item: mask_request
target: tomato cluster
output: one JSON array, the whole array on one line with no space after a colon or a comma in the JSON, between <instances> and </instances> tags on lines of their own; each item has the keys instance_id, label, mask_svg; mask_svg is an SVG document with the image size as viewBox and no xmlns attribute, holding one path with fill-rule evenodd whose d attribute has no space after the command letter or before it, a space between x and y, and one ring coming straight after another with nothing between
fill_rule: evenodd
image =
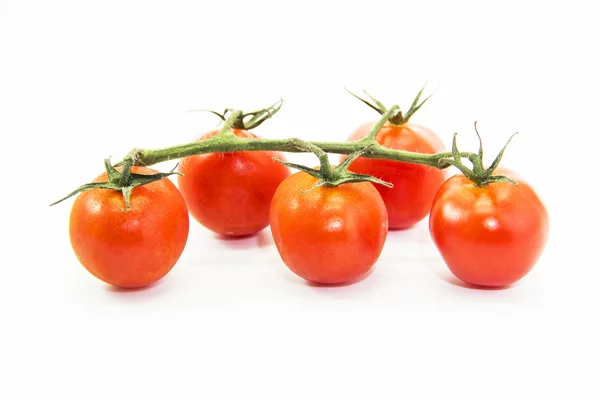
<instances>
[{"instance_id":1,"label":"tomato cluster","mask_svg":"<svg viewBox=\"0 0 600 400\"><path fill-rule=\"evenodd\" d=\"M358 156L347 160L348 172L354 176L370 175L392 184L393 188L355 179L338 185L322 182L317 174L304 170L291 174L282 154L270 151L244 151L229 153L209 153L182 158L179 168L178 188L167 178L132 188L130 204L125 204L124 196L117 190L92 189L81 194L73 204L70 221L70 237L75 253L85 268L98 278L112 285L130 288L149 285L165 276L177 262L186 244L189 225L188 212L199 223L218 234L228 236L245 236L254 234L270 225L271 233L283 263L296 274L309 281L325 284L336 284L356 281L365 275L377 261L385 243L388 229L408 229L429 215L429 227L433 241L451 272L459 278L474 285L494 287L510 285L523 277L535 265L545 245L548 229L548 213L536 193L521 177L507 170L480 170L481 181L461 173L447 179L442 169L411 163ZM389 119L373 138L385 148L428 154L444 152L444 147L439 138L428 129L408 122L407 118L399 122ZM361 126L348 137L350 141L362 140L373 129L373 122ZM236 137L253 140L258 137L245 129L231 129ZM157 171L133 166L131 173L152 174ZM219 131L211 131L197 139L201 141L215 137ZM96 178L96 182L107 181L107 173Z\"/></svg>"}]
</instances>

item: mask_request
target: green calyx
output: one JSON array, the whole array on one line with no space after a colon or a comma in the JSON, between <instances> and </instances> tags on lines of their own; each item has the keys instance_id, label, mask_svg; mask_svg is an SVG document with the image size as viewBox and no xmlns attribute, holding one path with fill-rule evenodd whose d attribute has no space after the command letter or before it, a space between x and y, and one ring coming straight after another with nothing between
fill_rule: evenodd
<instances>
[{"instance_id":1,"label":"green calyx","mask_svg":"<svg viewBox=\"0 0 600 400\"><path fill-rule=\"evenodd\" d=\"M505 150L512 139L517 133L513 134L492 163L487 169L483 167L483 151L482 140L477 128L477 122L475 122L475 131L479 140L479 148L478 153L470 153L467 158L473 166L471 170L463 164L460 153L457 146L457 133L454 134L452 149L453 159L448 158L444 159L439 159L440 163L444 162L452 165L459 169L462 173L478 187L484 187L491 183L498 182L503 182L518 185L517 182L503 175L494 175L494 171L498 166L504 154Z\"/></svg>"},{"instance_id":2,"label":"green calyx","mask_svg":"<svg viewBox=\"0 0 600 400\"><path fill-rule=\"evenodd\" d=\"M226 122L231 120L229 128L249 130L257 127L277 113L283 104L283 99L280 99L269 107L254 111L245 113L241 112L237 112L234 117L233 115L237 110L229 108L225 109L223 113L221 113L211 110L199 110L202 111L207 111L218 116L221 120Z\"/></svg>"},{"instance_id":3,"label":"green calyx","mask_svg":"<svg viewBox=\"0 0 600 400\"><path fill-rule=\"evenodd\" d=\"M108 189L122 192L126 206L124 211L129 211L131 194L133 188L151 183L165 178L171 175L180 173L174 171L177 166L171 171L167 173L160 173L147 175L132 173L131 170L134 162L133 158L128 156L123 160L121 172L119 171L110 163L110 159L105 159L104 162L108 177L108 182L92 182L83 185L63 198L51 204L52 206L61 202L77 194L94 189Z\"/></svg>"},{"instance_id":4,"label":"green calyx","mask_svg":"<svg viewBox=\"0 0 600 400\"><path fill-rule=\"evenodd\" d=\"M419 101L426 86L425 84L414 99L408 111L404 113L399 109L388 118L388 122L393 125L402 125L408 122L411 117L420 109L423 104L433 96L433 93L422 101ZM388 110L384 105L384 104L371 95L365 90L362 91L368 96L370 100L365 99L353 93L346 89L347 92L362 102L382 115L384 115Z\"/></svg>"},{"instance_id":5,"label":"green calyx","mask_svg":"<svg viewBox=\"0 0 600 400\"><path fill-rule=\"evenodd\" d=\"M312 152L319 158L320 164L320 169L315 169L302 165L285 162L276 158L273 159L289 167L303 171L318 179L318 182L311 188L302 192L305 193L322 186L328 186L333 187L348 183L365 182L369 182L382 185L393 188L392 184L381 180L370 175L353 173L347 170L353 161L360 156L370 151L371 147L376 146L376 142L360 150L350 154L344 161L337 166L332 168L327 154L318 147L308 142L305 142L298 139L293 139L294 145L300 149Z\"/></svg>"}]
</instances>

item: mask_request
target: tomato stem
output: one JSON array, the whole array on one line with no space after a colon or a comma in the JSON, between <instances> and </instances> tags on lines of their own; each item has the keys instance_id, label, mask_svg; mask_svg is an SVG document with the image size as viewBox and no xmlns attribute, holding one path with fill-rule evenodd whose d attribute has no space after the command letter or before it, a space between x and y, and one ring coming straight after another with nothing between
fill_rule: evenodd
<instances>
[{"instance_id":1,"label":"tomato stem","mask_svg":"<svg viewBox=\"0 0 600 400\"><path fill-rule=\"evenodd\" d=\"M375 139L377 134L381 129L388 121L391 116L399 110L399 106L393 105L390 109L385 111L382 116L378 121L373 127L367 136L363 140L377 144L378 144Z\"/></svg>"},{"instance_id":2,"label":"tomato stem","mask_svg":"<svg viewBox=\"0 0 600 400\"><path fill-rule=\"evenodd\" d=\"M393 125L402 125L408 122L411 117L421 108L424 103L432 97L435 92L426 98L421 102L419 102L427 83L421 88L421 89L414 99L408 111L404 114L397 105L395 111L389 115L386 121ZM357 95L345 88L347 92L368 106L382 115L389 111L385 105L380 101L363 89L363 93L368 96L370 100L365 99Z\"/></svg>"},{"instance_id":3,"label":"tomato stem","mask_svg":"<svg viewBox=\"0 0 600 400\"><path fill-rule=\"evenodd\" d=\"M376 147L381 147L375 139L377 134L381 128L387 121L390 115L397 111L398 106L393 106L383 114L379 121L374 126L369 134L363 139L359 141L362 146L352 153L339 165L332 169L327 153L317 146L309 142L306 142L295 139L296 147L313 152L319 159L321 167L317 170L301 165L288 163L275 158L273 159L289 167L301 170L309 174L318 179L318 181L309 191L324 185L331 186L337 186L345 183L358 182L369 182L383 185L389 187L394 187L391 183L386 182L370 175L353 173L348 170L349 167L354 160L360 156L366 154Z\"/></svg>"},{"instance_id":4,"label":"tomato stem","mask_svg":"<svg viewBox=\"0 0 600 400\"><path fill-rule=\"evenodd\" d=\"M477 129L477 122L475 122L475 130L479 140L479 149L478 153L469 153L466 157L472 164L474 168L470 169L461 161L465 154L459 152L457 145L457 139L458 133L454 134L452 146L452 151L453 159L449 159L441 160L456 167L470 180L478 187L486 187L489 183L500 182L511 183L517 185L517 182L503 175L494 175L493 173L498 166L502 158L506 148L512 139L517 133L513 134L502 149L493 162L486 170L483 166L483 149L481 137Z\"/></svg>"},{"instance_id":5,"label":"tomato stem","mask_svg":"<svg viewBox=\"0 0 600 400\"><path fill-rule=\"evenodd\" d=\"M107 158L104 163L110 181L90 183L83 185L55 204L83 191L99 188L123 191L128 209L130 192L134 188L166 177L176 172L162 173L151 175L140 175L131 173L131 166L136 165L148 166L167 161L207 153L229 153L245 151L276 151L293 153L302 152L314 152L322 163L320 172L304 166L286 163L291 167L303 170L322 180L322 184L335 185L346 182L368 181L385 185L389 184L371 176L350 173L347 169L351 162L358 157L384 159L423 165L442 170L452 165L458 168L470 179L478 185L484 185L488 182L511 181L503 176L492 176L493 171L497 166L505 150L505 146L489 168L484 170L482 164L483 151L480 145L479 153L459 152L456 146L456 134L454 139L452 152L445 152L434 154L427 154L387 148L378 144L374 138L383 126L401 114L399 106L395 105L388 109L381 103L366 93L376 105L361 99L382 114L380 119L365 138L352 142L338 142L304 141L296 138L282 139L254 139L239 137L232 134L231 129L248 129L258 126L278 112L284 101L280 100L269 107L248 113L233 109L227 109L222 113L211 111L225 122L217 135L204 140L155 150L133 148L123 160L113 166ZM343 163L332 169L328 157L327 153L345 154L349 156ZM404 121L420 108L427 99L419 103L422 88L405 117ZM474 171L470 170L462 163L461 158L467 158L474 164ZM123 166L121 173L115 169L119 166Z\"/></svg>"},{"instance_id":6,"label":"tomato stem","mask_svg":"<svg viewBox=\"0 0 600 400\"><path fill-rule=\"evenodd\" d=\"M307 148L297 146L298 138L280 139L247 139L231 135L218 135L205 140L154 150L148 149L133 149L131 155L136 165L148 166L167 161L195 155L217 152L229 153L243 151L278 151L292 153L300 153L311 152ZM448 160L453 154L449 152L433 154L425 154L388 148L381 146L375 146L361 157L386 159L424 165L439 169L443 169L449 166ZM313 141L307 142L319 148L326 153L345 154L350 154L360 150L372 143L362 140L353 142L331 142ZM473 153L460 152L461 157L467 157Z\"/></svg>"},{"instance_id":7,"label":"tomato stem","mask_svg":"<svg viewBox=\"0 0 600 400\"><path fill-rule=\"evenodd\" d=\"M338 186L345 183L364 182L369 182L383 185L389 187L394 187L391 183L386 182L370 175L353 173L348 170L349 166L355 159L369 151L369 150L378 143L372 143L361 149L353 153L337 166L332 168L327 154L318 147L309 142L295 140L296 145L301 148L304 148L314 153L319 158L320 164L320 169L315 169L302 165L285 162L276 158L273 159L289 167L303 171L318 179L317 183L311 188L304 192L307 192L321 186Z\"/></svg>"},{"instance_id":8,"label":"tomato stem","mask_svg":"<svg viewBox=\"0 0 600 400\"><path fill-rule=\"evenodd\" d=\"M110 159L105 159L104 163L107 174L108 181L104 182L95 182L87 183L81 186L61 199L49 205L52 206L57 204L77 194L94 189L108 189L122 192L125 202L125 211L130 210L130 199L133 188L151 183L165 178L171 175L180 173L175 172L175 168L167 173L160 173L148 175L132 173L131 170L134 162L134 158L128 156L123 160L121 172L119 171L111 164Z\"/></svg>"},{"instance_id":9,"label":"tomato stem","mask_svg":"<svg viewBox=\"0 0 600 400\"><path fill-rule=\"evenodd\" d=\"M387 148L379 145L375 140L376 135L383 125L399 112L399 106L394 105L388 109L375 100L382 109L382 116L366 137L359 141L351 142L339 142L303 141L297 138L281 139L249 139L223 134L238 125L241 117L252 116L248 122L248 126L255 126L274 115L281 108L282 100L264 109L244 114L241 110L226 109L223 114L213 112L226 121L219 134L209 139L155 150L141 149L134 149L128 154L134 161L134 165L142 165L147 166L175 159L201 154L217 152L227 153L245 151L277 151L293 153L302 152L313 152L314 147L318 148L324 153L351 154L369 148L361 157L385 159L424 165L439 169L444 169L452 165L448 161L454 154L447 152L432 154L427 154ZM424 102L418 103L422 90L416 98L411 109L421 106ZM473 153L462 152L460 157L470 157ZM310 147L303 145L297 143L310 144Z\"/></svg>"},{"instance_id":10,"label":"tomato stem","mask_svg":"<svg viewBox=\"0 0 600 400\"><path fill-rule=\"evenodd\" d=\"M219 117L222 121L226 122L227 128L223 127L221 131L225 131L232 128L249 130L257 127L265 121L273 116L280 110L284 100L280 98L279 100L268 107L255 111L244 113L238 110L227 108L221 113L213 110L202 109L200 110L187 110L190 112L194 112L198 111L209 112ZM246 121L247 117L251 118Z\"/></svg>"},{"instance_id":11,"label":"tomato stem","mask_svg":"<svg viewBox=\"0 0 600 400\"><path fill-rule=\"evenodd\" d=\"M230 116L226 118L224 123L218 134L219 135L227 135L234 136L232 130L236 124L241 120L243 125L243 119L242 121L243 114L241 110L231 110Z\"/></svg>"}]
</instances>

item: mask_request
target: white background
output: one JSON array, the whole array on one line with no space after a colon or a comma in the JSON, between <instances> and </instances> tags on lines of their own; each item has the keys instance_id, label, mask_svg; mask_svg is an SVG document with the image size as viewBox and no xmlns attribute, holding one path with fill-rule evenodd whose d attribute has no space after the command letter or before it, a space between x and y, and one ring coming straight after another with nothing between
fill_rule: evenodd
<instances>
[{"instance_id":1,"label":"white background","mask_svg":"<svg viewBox=\"0 0 600 400\"><path fill-rule=\"evenodd\" d=\"M129 399L137 398L276 399L526 399L541 398L598 399L600 360L598 230L597 191L598 95L600 91L597 13L591 1L466 1L270 2L32 1L0 0L0 111L2 268L0 350L0 398ZM505 290L477 290L464 287L450 275L430 240L426 220L410 231L391 232L374 273L355 285L330 288L309 286L286 269L280 260L268 229L249 239L223 240L193 222L186 250L167 278L147 290L121 292L95 279L79 265L70 247L67 228L71 201L52 208L47 205L100 173L104 157L121 158L132 146L154 148L188 142L218 123L210 114L184 112L189 109L234 107L252 111L283 97L286 102L280 113L255 131L263 137L344 140L356 126L377 116L344 92L344 84L356 91L366 88L388 104L399 103L406 108L425 81L436 94L413 119L437 132L449 147L453 132L458 132L462 149L475 150L474 121L478 120L490 160L513 132L520 131L507 152L504 165L524 174L545 201L551 217L551 236L541 261L524 280ZM290 158L315 164L309 155Z\"/></svg>"}]
</instances>

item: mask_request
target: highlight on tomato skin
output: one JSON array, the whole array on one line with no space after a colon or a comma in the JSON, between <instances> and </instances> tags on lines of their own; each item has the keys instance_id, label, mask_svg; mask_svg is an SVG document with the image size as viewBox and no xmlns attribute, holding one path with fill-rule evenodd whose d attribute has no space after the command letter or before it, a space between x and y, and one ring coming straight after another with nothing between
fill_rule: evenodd
<instances>
[{"instance_id":1,"label":"highlight on tomato skin","mask_svg":"<svg viewBox=\"0 0 600 400\"><path fill-rule=\"evenodd\" d=\"M318 179L304 172L297 172L284 180L277 190L271 204L270 217L271 230L275 244L284 263L295 274L309 281L324 284L337 284L355 282L365 275L378 260L387 236L387 214L383 200L373 185L369 182L347 183L335 187L327 186L313 187Z\"/></svg>"},{"instance_id":2,"label":"highlight on tomato skin","mask_svg":"<svg viewBox=\"0 0 600 400\"><path fill-rule=\"evenodd\" d=\"M470 284L486 287L502 287L510 285L525 277L535 265L542 253L547 241L549 226L548 213L544 205L532 187L518 175L508 169L501 169L496 172L515 181L518 185L507 182L495 182L479 188L462 174L456 175L447 180L436 195L432 206L429 226L432 239L449 269L458 278Z\"/></svg>"},{"instance_id":3,"label":"highlight on tomato skin","mask_svg":"<svg viewBox=\"0 0 600 400\"><path fill-rule=\"evenodd\" d=\"M178 176L178 186L188 206L190 213L200 224L218 234L226 236L247 236L258 232L269 225L269 211L271 200L278 186L290 173L289 168L272 160L275 158L286 160L282 153L270 151L249 151L232 153L210 153L186 157L181 160L178 170L182 175ZM256 140L259 137L248 131L241 129L232 129L233 134L239 137ZM198 141L207 139L216 135L218 131L214 130L200 137Z\"/></svg>"},{"instance_id":4,"label":"highlight on tomato skin","mask_svg":"<svg viewBox=\"0 0 600 400\"><path fill-rule=\"evenodd\" d=\"M102 189L94 189L81 193L74 202L70 213L69 234L73 250L81 264L93 275L106 283L123 288L140 288L153 284L168 274L181 256L187 241L189 229L189 217L185 201L176 187L169 179L163 179L132 189L129 210L125 212L125 201L121 191ZM150 168L133 166L131 172L141 174L153 174L158 173ZM97 176L94 182L107 181L107 173Z\"/></svg>"}]
</instances>

